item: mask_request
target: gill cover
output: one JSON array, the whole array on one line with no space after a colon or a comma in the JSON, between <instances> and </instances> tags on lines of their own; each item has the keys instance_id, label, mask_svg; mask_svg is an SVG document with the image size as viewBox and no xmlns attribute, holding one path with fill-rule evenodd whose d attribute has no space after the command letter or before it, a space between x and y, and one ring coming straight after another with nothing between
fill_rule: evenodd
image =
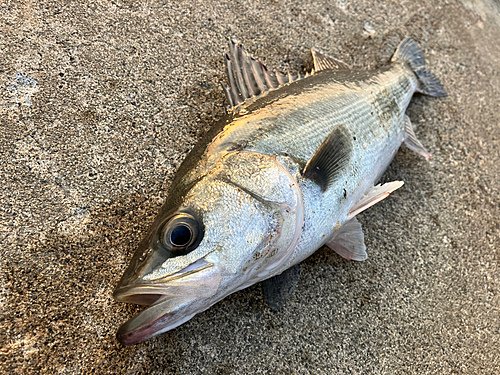
<instances>
[{"instance_id":1,"label":"gill cover","mask_svg":"<svg viewBox=\"0 0 500 375\"><path fill-rule=\"evenodd\" d=\"M288 266L301 234L304 217L304 210L301 192L294 176L299 171L290 172L277 157L253 152L242 151L224 154L210 171L186 192L178 208L169 208L168 201L132 260L114 293L114 298L120 301L151 305L121 326L116 337L124 344L132 344L176 327L214 304L231 293L283 272Z\"/></svg>"},{"instance_id":2,"label":"gill cover","mask_svg":"<svg viewBox=\"0 0 500 375\"><path fill-rule=\"evenodd\" d=\"M219 253L221 271L224 277L238 268L240 262L246 263L244 274L247 286L272 276L291 257L300 237L304 216L302 196L295 178L276 157L253 152L229 152L222 157L212 171L195 185L185 196L183 205L168 218L163 220L161 225L156 225L148 241L150 250L144 250L143 263L152 265L135 274L144 281L160 280L180 272L201 259L206 259L212 252Z\"/></svg>"},{"instance_id":3,"label":"gill cover","mask_svg":"<svg viewBox=\"0 0 500 375\"><path fill-rule=\"evenodd\" d=\"M251 253L247 253L245 257L246 263L238 290L268 278L283 271L285 266L292 255L301 235L302 227L304 220L304 211L302 194L295 177L283 164L287 160L255 152L246 151L228 153L223 159L221 178L252 196L256 201L271 208L279 217L280 225L273 238L269 238L266 246L262 246Z\"/></svg>"}]
</instances>

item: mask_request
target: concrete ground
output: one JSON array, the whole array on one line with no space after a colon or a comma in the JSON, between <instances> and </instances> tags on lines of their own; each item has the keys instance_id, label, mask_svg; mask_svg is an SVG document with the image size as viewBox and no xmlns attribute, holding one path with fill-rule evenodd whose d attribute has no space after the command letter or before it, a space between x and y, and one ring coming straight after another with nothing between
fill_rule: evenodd
<instances>
[{"instance_id":1,"label":"concrete ground","mask_svg":"<svg viewBox=\"0 0 500 375\"><path fill-rule=\"evenodd\" d=\"M0 9L0 372L7 374L137 374L500 374L500 272L499 267L500 167L500 3L496 0L408 0L230 1L168 1L105 0L99 1L1 1ZM239 38L254 56L262 57L268 66L287 71L305 70L311 66L310 48L316 46L353 65L358 70L380 67L407 34L419 42L434 73L440 77L450 96L444 99L416 97L408 111L421 140L433 157L430 163L405 148L399 152L383 180L405 180L404 187L360 216L370 257L365 263L347 262L326 248L320 250L304 263L301 283L280 313L273 313L264 302L259 285L232 295L179 328L135 346L123 347L114 338L117 327L141 308L112 301L111 294L135 248L158 211L178 165L212 122L223 114L224 55L230 35Z\"/></svg>"}]
</instances>

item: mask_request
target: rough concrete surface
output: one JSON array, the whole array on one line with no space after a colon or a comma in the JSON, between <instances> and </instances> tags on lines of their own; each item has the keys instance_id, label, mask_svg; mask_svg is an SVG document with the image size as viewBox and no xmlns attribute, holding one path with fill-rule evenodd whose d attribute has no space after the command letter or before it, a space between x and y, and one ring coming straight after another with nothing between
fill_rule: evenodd
<instances>
[{"instance_id":1,"label":"rough concrete surface","mask_svg":"<svg viewBox=\"0 0 500 375\"><path fill-rule=\"evenodd\" d=\"M8 374L75 374L98 373L129 374L500 374L499 174L500 12L499 0L423 0L215 1L4 1L0 5L0 372ZM444 99L416 96L408 111L421 140L433 157L430 163L405 148L399 152L383 180L405 180L404 187L360 216L370 257L365 263L348 262L324 248L304 262L301 284L280 313L274 313L264 304L260 285L238 292L171 332L130 347L122 347L114 338L117 327L141 308L112 301L111 294L135 248L158 211L178 165L211 123L223 114L224 55L230 35L238 37L252 54L283 71L307 70L311 65L310 48L316 46L362 70L379 67L387 60L400 40L408 34L420 43L433 73L440 77L450 96Z\"/></svg>"}]
</instances>

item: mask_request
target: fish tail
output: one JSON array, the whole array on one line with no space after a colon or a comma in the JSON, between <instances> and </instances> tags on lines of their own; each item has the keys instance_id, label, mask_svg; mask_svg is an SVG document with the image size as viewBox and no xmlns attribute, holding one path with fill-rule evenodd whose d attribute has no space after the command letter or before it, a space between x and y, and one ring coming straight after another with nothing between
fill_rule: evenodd
<instances>
[{"instance_id":1,"label":"fish tail","mask_svg":"<svg viewBox=\"0 0 500 375\"><path fill-rule=\"evenodd\" d=\"M425 67L425 60L422 52L413 39L408 37L401 42L391 60L392 61L403 61L407 63L418 78L418 86L416 91L423 94L435 97L442 97L448 95L437 77Z\"/></svg>"}]
</instances>

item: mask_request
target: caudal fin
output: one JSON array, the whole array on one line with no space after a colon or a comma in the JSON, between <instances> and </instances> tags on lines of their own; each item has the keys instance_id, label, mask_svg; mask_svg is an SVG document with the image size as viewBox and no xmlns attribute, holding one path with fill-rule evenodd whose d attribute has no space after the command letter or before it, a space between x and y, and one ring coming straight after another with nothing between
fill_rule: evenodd
<instances>
[{"instance_id":1,"label":"caudal fin","mask_svg":"<svg viewBox=\"0 0 500 375\"><path fill-rule=\"evenodd\" d=\"M419 80L419 84L416 91L427 95L437 97L442 97L447 95L447 94L438 78L425 67L425 59L420 49L412 38L408 37L401 42L391 60L392 61L403 61L409 64L409 65Z\"/></svg>"}]
</instances>

